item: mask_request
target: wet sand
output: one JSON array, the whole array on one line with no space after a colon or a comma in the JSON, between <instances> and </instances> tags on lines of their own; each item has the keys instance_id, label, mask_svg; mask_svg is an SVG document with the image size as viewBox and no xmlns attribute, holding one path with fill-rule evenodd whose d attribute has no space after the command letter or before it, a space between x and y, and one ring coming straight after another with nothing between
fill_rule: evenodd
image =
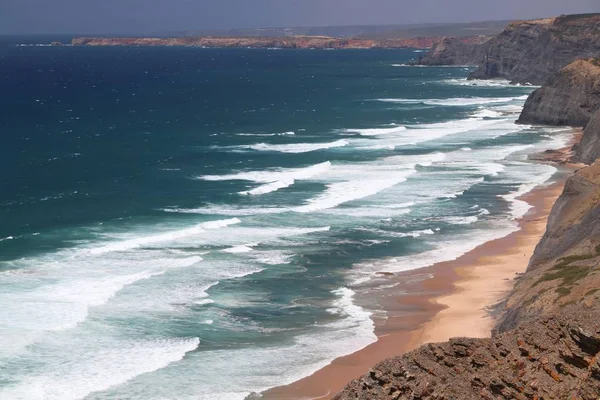
<instances>
[{"instance_id":1,"label":"wet sand","mask_svg":"<svg viewBox=\"0 0 600 400\"><path fill-rule=\"evenodd\" d=\"M500 239L487 242L455 260L436 264L430 267L398 274L388 279L399 284L389 291L389 296L383 295L383 307L387 313L387 319L375 320L378 341L355 353L336 359L329 365L310 376L286 386L278 387L262 393L266 400L330 399L350 381L366 373L374 364L386 358L405 353L425 343L445 341L452 337L462 336L483 338L490 337L494 324L493 309L512 289L516 275L525 271L536 245L544 234L548 216L555 201L562 191L566 179L573 168L566 167L553 184L536 189L520 198L534 207L518 222L520 230ZM579 139L580 135L574 135L573 142L562 151L565 159L572 144ZM552 162L556 161L556 152L552 152Z\"/></svg>"}]
</instances>

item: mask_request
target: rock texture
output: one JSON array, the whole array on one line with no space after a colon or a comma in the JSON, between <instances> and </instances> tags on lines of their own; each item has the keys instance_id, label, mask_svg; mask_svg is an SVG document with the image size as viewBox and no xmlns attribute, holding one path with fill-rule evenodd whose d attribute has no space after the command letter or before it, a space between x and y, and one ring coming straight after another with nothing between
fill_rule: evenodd
<instances>
[{"instance_id":1,"label":"rock texture","mask_svg":"<svg viewBox=\"0 0 600 400\"><path fill-rule=\"evenodd\" d=\"M600 392L600 320L597 313L584 311L577 313L567 313L551 318L543 318L509 333L502 334L492 339L453 339L446 343L426 345L401 357L392 358L377 365L365 376L351 383L334 400L402 400L433 399L437 400L556 399L572 399L597 400Z\"/></svg>"},{"instance_id":2,"label":"rock texture","mask_svg":"<svg viewBox=\"0 0 600 400\"><path fill-rule=\"evenodd\" d=\"M484 56L487 46L484 44L492 38L483 36L476 41L466 42L458 38L444 38L433 46L429 53L419 59L415 64L422 65L428 65L432 66L439 65L479 65Z\"/></svg>"},{"instance_id":3,"label":"rock texture","mask_svg":"<svg viewBox=\"0 0 600 400\"><path fill-rule=\"evenodd\" d=\"M348 49L359 48L363 49L378 48L429 48L444 38L440 37L421 37L405 39L388 38L384 39L347 39L322 36L287 36L285 37L182 37L160 38L104 38L100 37L76 38L71 41L74 46L176 46L222 48L287 48L310 49ZM462 43L475 43L482 40L478 36L456 39Z\"/></svg>"},{"instance_id":4,"label":"rock texture","mask_svg":"<svg viewBox=\"0 0 600 400\"><path fill-rule=\"evenodd\" d=\"M600 55L600 14L589 14L585 15L571 15L555 18L516 22L511 24L500 34L488 42L485 53L478 69L471 74L470 78L479 79L504 78L521 83L542 84L556 72L577 59L594 57Z\"/></svg>"},{"instance_id":5,"label":"rock texture","mask_svg":"<svg viewBox=\"0 0 600 400\"><path fill-rule=\"evenodd\" d=\"M600 110L593 114L584 131L581 143L576 146L576 153L574 157L574 161L589 164L593 163L596 159L600 158Z\"/></svg>"},{"instance_id":6,"label":"rock texture","mask_svg":"<svg viewBox=\"0 0 600 400\"><path fill-rule=\"evenodd\" d=\"M600 58L591 58L584 60L578 60L570 64L558 72L542 87L531 94L527 100L518 123L558 125L586 126L593 113L600 109Z\"/></svg>"}]
</instances>

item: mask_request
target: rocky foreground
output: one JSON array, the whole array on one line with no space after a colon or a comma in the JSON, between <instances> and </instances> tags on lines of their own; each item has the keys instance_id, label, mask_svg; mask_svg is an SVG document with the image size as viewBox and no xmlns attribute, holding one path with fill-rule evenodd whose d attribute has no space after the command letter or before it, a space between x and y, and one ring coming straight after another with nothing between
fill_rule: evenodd
<instances>
[{"instance_id":1,"label":"rocky foreground","mask_svg":"<svg viewBox=\"0 0 600 400\"><path fill-rule=\"evenodd\" d=\"M547 399L582 399L597 400L600 390L600 321L597 313L584 311L573 315L569 313L549 318L542 318L535 322L491 339L476 339L456 338L446 343L426 345L417 350L400 357L387 360L377 365L364 377L354 381L336 396L334 400L434 399L438 400Z\"/></svg>"},{"instance_id":2,"label":"rocky foreground","mask_svg":"<svg viewBox=\"0 0 600 400\"><path fill-rule=\"evenodd\" d=\"M71 44L75 46L175 46L213 48L270 48L293 49L365 49L388 48L414 48L419 49L430 48L436 43L443 39L442 37L422 37L407 39L399 39L391 38L378 40L374 39L348 39L323 36L288 36L284 37L182 37L160 38L106 38L102 37L74 38ZM480 43L488 39L480 36L458 38L459 43L472 44Z\"/></svg>"}]
</instances>

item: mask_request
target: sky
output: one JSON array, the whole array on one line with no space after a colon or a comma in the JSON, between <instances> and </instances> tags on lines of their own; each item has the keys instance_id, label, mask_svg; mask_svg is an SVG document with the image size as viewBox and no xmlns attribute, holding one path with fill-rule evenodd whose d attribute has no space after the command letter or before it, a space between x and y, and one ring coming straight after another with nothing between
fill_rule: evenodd
<instances>
[{"instance_id":1,"label":"sky","mask_svg":"<svg viewBox=\"0 0 600 400\"><path fill-rule=\"evenodd\" d=\"M443 22L472 22L486 20L525 19L576 13L600 12L600 0L0 0L0 34L13 34L104 33L108 34L131 33L154 33L158 32L215 29L300 26L352 25L367 24L401 24Z\"/></svg>"}]
</instances>

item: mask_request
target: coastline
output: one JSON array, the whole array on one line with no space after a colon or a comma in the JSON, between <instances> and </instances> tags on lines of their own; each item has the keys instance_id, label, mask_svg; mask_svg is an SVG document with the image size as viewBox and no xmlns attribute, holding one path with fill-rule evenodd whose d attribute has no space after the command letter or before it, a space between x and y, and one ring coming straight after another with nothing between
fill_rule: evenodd
<instances>
[{"instance_id":1,"label":"coastline","mask_svg":"<svg viewBox=\"0 0 600 400\"><path fill-rule=\"evenodd\" d=\"M375 364L387 358L405 353L427 343L445 341L453 337L468 337L481 338L490 337L495 321L495 310L513 287L517 276L525 271L536 246L545 232L547 220L553 205L563 190L566 179L574 172L576 166L565 162L570 155L571 147L581 139L581 130L574 130L572 139L564 149L535 155L535 161L557 164L559 169L549 184L534 189L519 198L532 206L528 213L517 221L519 229L505 237L486 242L455 260L439 263L432 266L397 274L389 279L396 284L393 289L389 289L383 305L387 315L387 319L375 320L377 341L355 353L335 359L328 365L310 376L288 385L273 388L261 393L265 400L325 400L331 398L345 387L348 382L366 373Z\"/></svg>"}]
</instances>

